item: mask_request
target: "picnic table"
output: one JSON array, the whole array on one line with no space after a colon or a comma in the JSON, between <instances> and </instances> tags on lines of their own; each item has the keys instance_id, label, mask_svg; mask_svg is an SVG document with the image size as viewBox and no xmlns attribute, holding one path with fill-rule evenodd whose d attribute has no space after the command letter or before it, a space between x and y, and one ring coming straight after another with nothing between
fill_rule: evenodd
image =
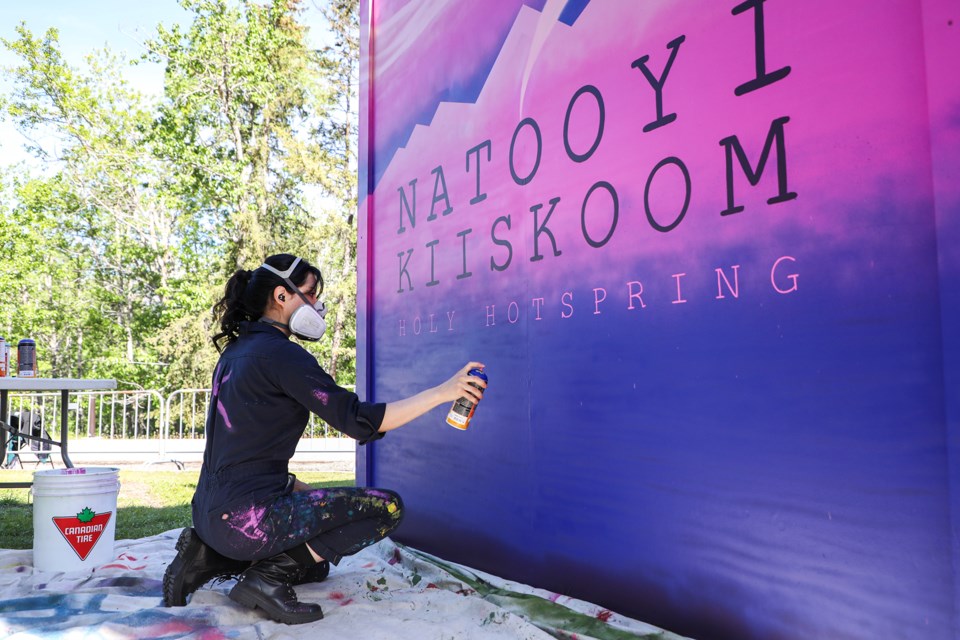
<instances>
[{"instance_id":1,"label":"picnic table","mask_svg":"<svg viewBox=\"0 0 960 640\"><path fill-rule=\"evenodd\" d=\"M68 456L68 396L72 391L116 389L116 381L107 379L59 378L36 378L2 377L0 381L0 451L6 452L8 441L17 438L59 447L60 454L65 466L71 469L74 465ZM9 391L61 391L60 419L60 441L45 437L43 433L36 435L28 431L24 432L8 423ZM0 488L30 488L33 484L29 482L0 482Z\"/></svg>"}]
</instances>

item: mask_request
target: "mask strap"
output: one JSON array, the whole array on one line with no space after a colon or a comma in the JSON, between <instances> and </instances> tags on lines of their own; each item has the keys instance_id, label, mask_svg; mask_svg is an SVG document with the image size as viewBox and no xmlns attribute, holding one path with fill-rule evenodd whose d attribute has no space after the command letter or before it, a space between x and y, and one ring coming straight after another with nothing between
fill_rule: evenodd
<instances>
[{"instance_id":1,"label":"mask strap","mask_svg":"<svg viewBox=\"0 0 960 640\"><path fill-rule=\"evenodd\" d=\"M285 271L281 272L267 263L263 263L260 267L264 268L278 276L285 281L295 289L295 287L290 279L296 267L300 263L301 259L297 257L290 266Z\"/></svg>"},{"instance_id":2,"label":"mask strap","mask_svg":"<svg viewBox=\"0 0 960 640\"><path fill-rule=\"evenodd\" d=\"M292 281L290 277L302 258L297 257L288 269L282 272L271 266L265 263L260 266L273 273L285 281L288 286L296 293L305 304L314 308L319 314L321 310L308 300L306 296ZM322 311L325 313L325 304Z\"/></svg>"},{"instance_id":3,"label":"mask strap","mask_svg":"<svg viewBox=\"0 0 960 640\"><path fill-rule=\"evenodd\" d=\"M289 332L289 325L275 321L270 319L263 315L258 321L266 324L286 328Z\"/></svg>"}]
</instances>

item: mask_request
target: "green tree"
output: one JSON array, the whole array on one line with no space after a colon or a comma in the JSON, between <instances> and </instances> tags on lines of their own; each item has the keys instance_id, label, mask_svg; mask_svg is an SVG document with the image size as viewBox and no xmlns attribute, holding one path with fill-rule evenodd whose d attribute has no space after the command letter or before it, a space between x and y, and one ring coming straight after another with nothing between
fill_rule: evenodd
<instances>
[{"instance_id":1,"label":"green tree","mask_svg":"<svg viewBox=\"0 0 960 640\"><path fill-rule=\"evenodd\" d=\"M5 301L2 333L14 345L18 339L29 337L41 344L43 357L37 360L41 374L77 375L85 370L83 347L87 315L85 310L93 305L82 283L91 265L85 254L77 249L62 232L61 211L75 210L78 204L69 192L61 189L58 180L31 180L23 183L15 182L10 185L11 201L21 203L0 218L0 251L15 258L6 262L0 282L0 296Z\"/></svg>"},{"instance_id":2,"label":"green tree","mask_svg":"<svg viewBox=\"0 0 960 640\"><path fill-rule=\"evenodd\" d=\"M194 19L186 26L158 27L145 58L166 64L164 97L153 103L131 89L122 76L122 60L105 51L87 57L85 69L74 68L63 59L55 29L38 38L21 24L15 40L2 42L19 60L8 72L14 90L0 98L0 112L32 141L28 147L44 165L37 174L9 167L1 185L7 196L0 205L0 249L19 260L0 274L0 330L13 337L31 334L41 343L41 365L49 374L111 376L135 386L170 389L207 386L216 354L208 341L213 329L209 312L227 277L237 268L255 268L266 254L284 251L306 256L324 271L331 329L324 340L310 347L343 383L354 380L356 128L357 2L328 2L322 7L331 27L331 44L319 50L308 49L299 1L181 0Z\"/></svg>"},{"instance_id":3,"label":"green tree","mask_svg":"<svg viewBox=\"0 0 960 640\"><path fill-rule=\"evenodd\" d=\"M298 135L298 125L306 120L310 89L315 83L316 62L304 43L304 28L294 20L300 5L295 0L276 0L265 6L247 2L234 3L223 0L182 0L181 5L196 16L189 28L159 26L156 37L148 43L152 59L166 64L165 95L153 139L158 153L185 168L177 176L176 192L191 204L195 213L207 215L220 230L225 274L259 261L267 254L281 248L301 249L310 220L304 205L300 182L287 163L289 143Z\"/></svg>"},{"instance_id":4,"label":"green tree","mask_svg":"<svg viewBox=\"0 0 960 640\"><path fill-rule=\"evenodd\" d=\"M320 266L325 276L331 330L322 342L309 346L335 375L343 368L343 382L354 381L353 349L355 317L354 244L355 179L350 174L349 123L344 131L339 94L344 81L335 77L328 52L308 49L305 28L296 21L303 8L298 0L274 0L264 5L249 2L229 3L222 0L183 0L181 4L196 16L189 27L158 27L157 36L148 43L152 60L166 63L165 98L153 135L157 153L183 169L168 186L199 219L209 220L219 232L221 284L236 268L255 268L266 255L282 251L303 255ZM190 349L184 337L205 335L196 322L191 327L181 326L173 340L181 339L183 349ZM316 201L337 203L329 210ZM351 50L340 48L341 56Z\"/></svg>"},{"instance_id":5,"label":"green tree","mask_svg":"<svg viewBox=\"0 0 960 640\"><path fill-rule=\"evenodd\" d=\"M119 70L121 61L107 51L88 57L86 73L70 66L62 57L55 28L38 39L23 25L17 26L18 39L3 43L18 56L19 63L11 72L15 87L5 106L7 114L24 134L35 141L29 148L47 167L46 177L25 180L17 191L21 205L16 214L40 225L45 217L55 216L53 229L59 240L32 267L50 270L59 256L80 256L87 262L75 285L96 315L91 327L101 330L105 338L96 348L95 360L121 380L140 377L139 363L155 360L144 337L157 328L173 280L178 277L178 208L169 207L163 192L155 188L165 170L143 146L144 134L150 123L150 110L139 93L130 89ZM37 318L34 332L50 331L42 349L54 349L62 329L75 323L75 318ZM24 238L20 250L30 249Z\"/></svg>"},{"instance_id":6,"label":"green tree","mask_svg":"<svg viewBox=\"0 0 960 640\"><path fill-rule=\"evenodd\" d=\"M322 112L327 115L318 124L312 136L322 151L313 166L315 179L320 185L328 206L325 210L325 224L318 226L318 243L323 249L328 277L327 298L331 306L332 323L329 352L326 356L327 369L335 378L339 375L341 380L355 381L356 314L356 250L357 168L359 57L359 6L357 0L327 0L320 8L327 23L330 42L321 49L321 77L325 88Z\"/></svg>"}]
</instances>

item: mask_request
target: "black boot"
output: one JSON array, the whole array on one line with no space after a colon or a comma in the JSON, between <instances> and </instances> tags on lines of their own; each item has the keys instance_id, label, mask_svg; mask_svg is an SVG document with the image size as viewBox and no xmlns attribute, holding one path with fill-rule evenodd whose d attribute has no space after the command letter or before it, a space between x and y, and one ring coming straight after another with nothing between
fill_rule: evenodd
<instances>
[{"instance_id":1,"label":"black boot","mask_svg":"<svg viewBox=\"0 0 960 640\"><path fill-rule=\"evenodd\" d=\"M256 563L241 574L238 582L229 593L229 597L235 601L250 608L261 608L270 619L286 624L300 624L315 621L324 617L320 605L309 603L300 603L291 584L302 568L294 559L285 554L280 554Z\"/></svg>"},{"instance_id":2,"label":"black boot","mask_svg":"<svg viewBox=\"0 0 960 640\"><path fill-rule=\"evenodd\" d=\"M292 582L294 586L303 584L318 583L326 579L329 574L330 568L330 564L326 559L316 564L301 569Z\"/></svg>"},{"instance_id":3,"label":"black boot","mask_svg":"<svg viewBox=\"0 0 960 640\"><path fill-rule=\"evenodd\" d=\"M207 582L214 578L224 579L238 575L250 566L250 562L234 560L221 555L205 544L197 535L193 528L187 527L182 532L176 546L178 553L166 570L163 579L163 598L165 606L185 606L187 597Z\"/></svg>"}]
</instances>

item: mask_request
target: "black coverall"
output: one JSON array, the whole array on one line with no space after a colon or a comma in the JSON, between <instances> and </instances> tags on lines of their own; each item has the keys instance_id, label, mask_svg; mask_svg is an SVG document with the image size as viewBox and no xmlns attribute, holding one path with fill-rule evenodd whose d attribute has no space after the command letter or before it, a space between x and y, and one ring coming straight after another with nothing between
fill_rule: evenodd
<instances>
[{"instance_id":1,"label":"black coverall","mask_svg":"<svg viewBox=\"0 0 960 640\"><path fill-rule=\"evenodd\" d=\"M399 495L389 490L349 487L294 492L287 466L312 412L341 432L363 444L384 436L378 431L385 412L385 404L361 402L356 394L337 385L311 354L269 324L252 322L243 324L239 338L224 349L214 373L210 409L206 425L206 447L199 481L192 503L194 527L201 539L221 554L237 560L258 560L273 556L305 543L333 564L390 534L399 524L404 510Z\"/></svg>"}]
</instances>

